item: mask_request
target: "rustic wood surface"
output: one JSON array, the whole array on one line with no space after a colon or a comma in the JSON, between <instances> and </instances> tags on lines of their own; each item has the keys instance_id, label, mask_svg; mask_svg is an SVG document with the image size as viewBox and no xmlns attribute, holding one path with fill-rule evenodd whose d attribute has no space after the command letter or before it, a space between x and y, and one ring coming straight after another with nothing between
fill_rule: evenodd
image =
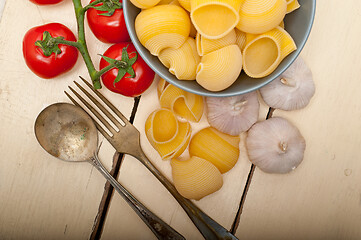
<instances>
[{"instance_id":1,"label":"rustic wood surface","mask_svg":"<svg viewBox=\"0 0 361 240\"><path fill-rule=\"evenodd\" d=\"M316 18L311 35L301 55L312 69L316 86L316 94L306 109L289 112L275 110L272 116L284 116L298 127L305 138L307 144L304 161L294 172L284 175L265 174L257 168L249 178L251 167L244 145L246 134L242 135L240 159L234 168L224 176L224 184L221 190L195 203L203 210L226 228L235 230L235 235L240 239L361 239L361 166L360 162L361 128L361 96L358 92L360 85L361 44L358 39L361 35L361 4L355 0L341 1L332 0L317 5ZM26 0L16 1L6 1L0 24L0 201L0 239L88 239L93 231L104 190L105 180L89 163L72 164L60 161L46 153L37 142L33 130L35 118L44 107L56 102L69 102L63 92L79 75L87 77L87 71L80 56L75 67L68 73L52 80L40 79L30 72L23 60L21 49L23 35L31 27L51 22L61 22L76 33L76 24L71 1L67 0L55 6L37 6ZM203 239L182 209L161 184L134 157L126 156L121 164L118 180L144 204L188 239ZM101 235L101 239L156 239L152 233L118 194L113 193ZM133 124L141 131L141 143L145 152L151 160L167 177L171 178L169 162L161 160L156 151L151 147L144 134L144 122L148 115L159 107L156 90L157 79L150 89L141 97ZM103 93L129 118L134 106L134 100L101 89ZM98 42L86 27L89 50L97 67L99 62L98 53L103 53L109 45ZM103 137L99 136L101 160L110 171L115 150ZM192 124L193 133L208 125L204 116L199 124ZM259 119L264 120L269 109L262 103ZM245 201L238 215L242 194ZM248 178L248 191L244 194Z\"/></svg>"}]
</instances>

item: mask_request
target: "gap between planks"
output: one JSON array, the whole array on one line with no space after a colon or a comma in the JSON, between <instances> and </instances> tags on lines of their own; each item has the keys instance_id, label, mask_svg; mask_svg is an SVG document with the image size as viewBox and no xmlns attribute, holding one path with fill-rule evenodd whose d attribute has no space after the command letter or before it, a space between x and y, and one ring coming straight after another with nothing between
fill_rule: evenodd
<instances>
[{"instance_id":1,"label":"gap between planks","mask_svg":"<svg viewBox=\"0 0 361 240\"><path fill-rule=\"evenodd\" d=\"M230 230L232 234L235 234L240 222L240 218L243 210L243 208L246 198L248 191L249 190L253 175L256 168L257 167L253 164L252 163L247 179L245 187L243 191L240 203L239 208L235 217L235 219ZM276 110L273 108L269 108L266 118L266 120L272 117L273 113Z\"/></svg>"},{"instance_id":2,"label":"gap between planks","mask_svg":"<svg viewBox=\"0 0 361 240\"><path fill-rule=\"evenodd\" d=\"M91 233L89 239L92 240L96 240L101 238L101 236L111 200L114 192L114 189L108 181L107 181L104 187L103 195L98 208L98 212L95 218ZM122 161L124 158L124 154L116 152L114 155L113 160L112 168L110 174L116 179L118 177ZM130 123L133 124L138 107L141 97L134 97L134 103L131 115L129 119Z\"/></svg>"}]
</instances>

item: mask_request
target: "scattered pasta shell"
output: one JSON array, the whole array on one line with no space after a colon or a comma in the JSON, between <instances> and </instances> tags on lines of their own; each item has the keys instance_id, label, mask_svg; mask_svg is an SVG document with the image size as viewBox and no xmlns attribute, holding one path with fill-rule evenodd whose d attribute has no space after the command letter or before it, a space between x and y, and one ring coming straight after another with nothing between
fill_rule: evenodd
<instances>
[{"instance_id":1,"label":"scattered pasta shell","mask_svg":"<svg viewBox=\"0 0 361 240\"><path fill-rule=\"evenodd\" d=\"M241 51L242 52L246 45L246 33L245 33L241 31L236 28L235 27L236 39L236 44L237 44Z\"/></svg>"},{"instance_id":2,"label":"scattered pasta shell","mask_svg":"<svg viewBox=\"0 0 361 240\"><path fill-rule=\"evenodd\" d=\"M286 0L245 0L242 5L240 9L239 16L239 21L236 27L240 30L244 32L256 34L260 34L268 31L278 26L283 19L286 13L287 9L287 4Z\"/></svg>"},{"instance_id":3,"label":"scattered pasta shell","mask_svg":"<svg viewBox=\"0 0 361 240\"><path fill-rule=\"evenodd\" d=\"M204 159L210 162L217 167L222 174L230 170L236 163L238 159L239 155L239 144L240 140L239 136L232 136L221 132L212 127L208 127L201 130L194 135L191 140L189 146L189 152L190 156L196 156Z\"/></svg>"},{"instance_id":4,"label":"scattered pasta shell","mask_svg":"<svg viewBox=\"0 0 361 240\"><path fill-rule=\"evenodd\" d=\"M185 161L181 161L176 159L171 159L172 174L174 185L179 193L185 198L199 200L204 197L210 194L215 192L221 188L223 184L222 176L218 169L214 165L207 161L201 158L193 156L189 159Z\"/></svg>"},{"instance_id":5,"label":"scattered pasta shell","mask_svg":"<svg viewBox=\"0 0 361 240\"><path fill-rule=\"evenodd\" d=\"M263 34L257 36L251 34L247 34L247 44L243 52L243 68L246 74L251 77L255 78L259 78L264 77L272 73L277 67L284 58L293 51L297 49L296 45L292 38L285 30L280 27L276 27L276 28Z\"/></svg>"},{"instance_id":6,"label":"scattered pasta shell","mask_svg":"<svg viewBox=\"0 0 361 240\"><path fill-rule=\"evenodd\" d=\"M287 0L287 12L286 12L287 14L292 12L300 7L300 5L298 1L299 0Z\"/></svg>"},{"instance_id":7,"label":"scattered pasta shell","mask_svg":"<svg viewBox=\"0 0 361 240\"><path fill-rule=\"evenodd\" d=\"M182 46L187 39L190 33L190 19L188 13L181 7L174 5L157 5L157 6L141 11L137 16L135 22L135 28L137 36L142 45L149 50L152 55L158 56L160 51L168 47L176 49Z\"/></svg>"},{"instance_id":8,"label":"scattered pasta shell","mask_svg":"<svg viewBox=\"0 0 361 240\"><path fill-rule=\"evenodd\" d=\"M145 126L145 132L148 139L151 144L159 153L163 160L168 160L180 156L184 151L188 145L190 139L191 133L191 128L189 122L182 122L177 119L173 112L167 109L159 109L150 114L146 121Z\"/></svg>"},{"instance_id":9,"label":"scattered pasta shell","mask_svg":"<svg viewBox=\"0 0 361 240\"><path fill-rule=\"evenodd\" d=\"M178 0L179 4L186 10L189 12L191 11L191 0Z\"/></svg>"},{"instance_id":10,"label":"scattered pasta shell","mask_svg":"<svg viewBox=\"0 0 361 240\"><path fill-rule=\"evenodd\" d=\"M197 53L196 42L193 38L188 37L187 41L180 47L176 49L172 48L167 48L161 51L158 56L161 62L168 68L170 72L174 75L180 80L195 80L196 76L196 71L197 67L200 62L200 58Z\"/></svg>"},{"instance_id":11,"label":"scattered pasta shell","mask_svg":"<svg viewBox=\"0 0 361 240\"><path fill-rule=\"evenodd\" d=\"M133 5L139 8L144 9L152 7L158 4L161 0L130 0Z\"/></svg>"},{"instance_id":12,"label":"scattered pasta shell","mask_svg":"<svg viewBox=\"0 0 361 240\"><path fill-rule=\"evenodd\" d=\"M243 1L227 0L191 0L191 18L198 32L203 36L209 39L217 39L222 37L229 33L236 26L239 21L239 12L242 2Z\"/></svg>"},{"instance_id":13,"label":"scattered pasta shell","mask_svg":"<svg viewBox=\"0 0 361 240\"><path fill-rule=\"evenodd\" d=\"M242 69L242 54L238 46L234 44L235 45L230 45L220 49L212 52L203 56L200 63L197 68L196 80L201 86L210 91L220 91L226 89L236 81Z\"/></svg>"},{"instance_id":14,"label":"scattered pasta shell","mask_svg":"<svg viewBox=\"0 0 361 240\"><path fill-rule=\"evenodd\" d=\"M196 38L197 51L200 57L211 52L222 48L226 46L231 45L236 43L236 32L233 30L223 37L218 39L208 39L200 34L198 32Z\"/></svg>"},{"instance_id":15,"label":"scattered pasta shell","mask_svg":"<svg viewBox=\"0 0 361 240\"><path fill-rule=\"evenodd\" d=\"M177 115L186 119L190 121L197 122L200 120L203 114L204 106L204 102L202 96L187 92L168 83L164 79L160 79L158 86L158 92L159 100L161 107L169 109L173 111Z\"/></svg>"}]
</instances>

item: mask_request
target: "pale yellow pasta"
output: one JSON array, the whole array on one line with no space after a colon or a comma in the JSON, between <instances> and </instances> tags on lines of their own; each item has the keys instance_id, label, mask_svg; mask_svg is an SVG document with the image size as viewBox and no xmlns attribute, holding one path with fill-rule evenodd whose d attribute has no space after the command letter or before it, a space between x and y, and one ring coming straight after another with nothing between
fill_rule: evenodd
<instances>
[{"instance_id":1,"label":"pale yellow pasta","mask_svg":"<svg viewBox=\"0 0 361 240\"><path fill-rule=\"evenodd\" d=\"M198 32L196 38L197 51L200 56L202 56L211 52L222 48L226 46L231 45L236 43L236 35L235 30L233 30L223 37L218 39L208 39L200 34Z\"/></svg>"},{"instance_id":2,"label":"pale yellow pasta","mask_svg":"<svg viewBox=\"0 0 361 240\"><path fill-rule=\"evenodd\" d=\"M287 3L287 14L291 12L292 12L300 7L300 5L298 1L299 0L288 0Z\"/></svg>"},{"instance_id":3,"label":"pale yellow pasta","mask_svg":"<svg viewBox=\"0 0 361 240\"><path fill-rule=\"evenodd\" d=\"M144 9L152 7L158 4L161 0L130 0L132 4L139 8Z\"/></svg>"},{"instance_id":4,"label":"pale yellow pasta","mask_svg":"<svg viewBox=\"0 0 361 240\"><path fill-rule=\"evenodd\" d=\"M243 51L243 50L246 45L246 33L245 33L241 31L236 28L235 27L236 39L236 43L239 47L241 51L242 53Z\"/></svg>"},{"instance_id":5,"label":"pale yellow pasta","mask_svg":"<svg viewBox=\"0 0 361 240\"><path fill-rule=\"evenodd\" d=\"M280 27L274 29L263 34L257 36L251 35L252 40L248 42L243 52L243 68L246 74L251 77L255 78L259 78L264 77L268 75L273 72L284 58L293 51L297 49L296 45L292 38L285 30Z\"/></svg>"},{"instance_id":6,"label":"pale yellow pasta","mask_svg":"<svg viewBox=\"0 0 361 240\"><path fill-rule=\"evenodd\" d=\"M283 19L286 13L287 9L287 5L286 0L245 0L241 7L239 14L239 21L236 27L243 32L257 34L263 33L272 29L279 25Z\"/></svg>"},{"instance_id":7,"label":"pale yellow pasta","mask_svg":"<svg viewBox=\"0 0 361 240\"><path fill-rule=\"evenodd\" d=\"M242 55L238 45L234 44L235 45L230 45L205 55L202 57L201 62L198 66L197 71L196 81L204 88L210 91L219 91L223 90L227 88L235 82L239 75L241 71L242 67Z\"/></svg>"},{"instance_id":8,"label":"pale yellow pasta","mask_svg":"<svg viewBox=\"0 0 361 240\"><path fill-rule=\"evenodd\" d=\"M178 0L178 1L182 7L188 11L189 13L191 10L191 0Z\"/></svg>"},{"instance_id":9,"label":"pale yellow pasta","mask_svg":"<svg viewBox=\"0 0 361 240\"><path fill-rule=\"evenodd\" d=\"M191 133L191 128L189 122L184 122L177 120L177 119L173 112L167 109L159 109L150 114L146 121L145 126L145 132L148 139L151 144L157 151L159 153L163 160L167 160L178 157L180 155L181 155L188 145L190 139Z\"/></svg>"},{"instance_id":10,"label":"pale yellow pasta","mask_svg":"<svg viewBox=\"0 0 361 240\"><path fill-rule=\"evenodd\" d=\"M189 152L190 156L196 156L204 159L210 162L218 168L221 173L224 173L230 170L235 165L238 160L239 156L239 150L240 136L232 136L221 132L212 127L208 127L201 130L194 135L191 140L189 144Z\"/></svg>"},{"instance_id":11,"label":"pale yellow pasta","mask_svg":"<svg viewBox=\"0 0 361 240\"><path fill-rule=\"evenodd\" d=\"M157 5L157 6L141 11L137 16L135 22L135 28L137 36L142 45L149 50L152 55L158 56L159 52L164 49L169 47L172 48L179 48L188 38L190 31L190 19L188 13L181 7L174 5Z\"/></svg>"},{"instance_id":12,"label":"pale yellow pasta","mask_svg":"<svg viewBox=\"0 0 361 240\"><path fill-rule=\"evenodd\" d=\"M242 2L241 0L191 0L191 18L194 25L198 32L203 36L209 39L217 39L222 37L229 33L237 24L239 21L239 12Z\"/></svg>"},{"instance_id":13,"label":"pale yellow pasta","mask_svg":"<svg viewBox=\"0 0 361 240\"><path fill-rule=\"evenodd\" d=\"M197 157L191 157L189 160L182 161L175 159L171 159L172 175L174 185L179 193L185 198L198 200L218 190L222 187L223 183L222 175L218 169L214 165L207 161L201 158Z\"/></svg>"},{"instance_id":14,"label":"pale yellow pasta","mask_svg":"<svg viewBox=\"0 0 361 240\"><path fill-rule=\"evenodd\" d=\"M171 110L177 115L191 121L198 122L201 118L203 114L204 106L203 97L183 90L172 85L168 83L163 79L160 79L157 89L158 91L159 102L162 108L166 108Z\"/></svg>"},{"instance_id":15,"label":"pale yellow pasta","mask_svg":"<svg viewBox=\"0 0 361 240\"><path fill-rule=\"evenodd\" d=\"M172 48L167 48L161 51L158 56L161 62L168 68L170 72L174 75L180 80L195 80L196 76L196 69L200 61L200 57L197 53L196 42L193 38L188 37L185 43L180 47L176 49Z\"/></svg>"}]
</instances>

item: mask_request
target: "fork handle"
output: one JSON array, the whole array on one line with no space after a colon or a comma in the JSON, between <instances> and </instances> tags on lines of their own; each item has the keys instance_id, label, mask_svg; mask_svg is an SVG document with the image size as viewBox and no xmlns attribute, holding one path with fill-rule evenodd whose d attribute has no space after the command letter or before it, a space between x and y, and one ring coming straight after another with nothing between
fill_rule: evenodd
<instances>
[{"instance_id":1,"label":"fork handle","mask_svg":"<svg viewBox=\"0 0 361 240\"><path fill-rule=\"evenodd\" d=\"M135 157L145 165L152 173L167 189L174 197L185 211L195 225L201 233L205 239L210 240L223 239L236 240L237 238L231 233L206 214L188 199L186 199L180 195L174 186L149 160L140 147L139 150L136 154L131 154Z\"/></svg>"},{"instance_id":2,"label":"fork handle","mask_svg":"<svg viewBox=\"0 0 361 240\"><path fill-rule=\"evenodd\" d=\"M116 180L114 179L101 163L96 153L93 157L91 160L92 165L109 181L114 188L126 201L156 236L157 238L162 240L165 239L172 239L185 240L185 238L170 226L157 216L148 209L141 203L129 192Z\"/></svg>"}]
</instances>

